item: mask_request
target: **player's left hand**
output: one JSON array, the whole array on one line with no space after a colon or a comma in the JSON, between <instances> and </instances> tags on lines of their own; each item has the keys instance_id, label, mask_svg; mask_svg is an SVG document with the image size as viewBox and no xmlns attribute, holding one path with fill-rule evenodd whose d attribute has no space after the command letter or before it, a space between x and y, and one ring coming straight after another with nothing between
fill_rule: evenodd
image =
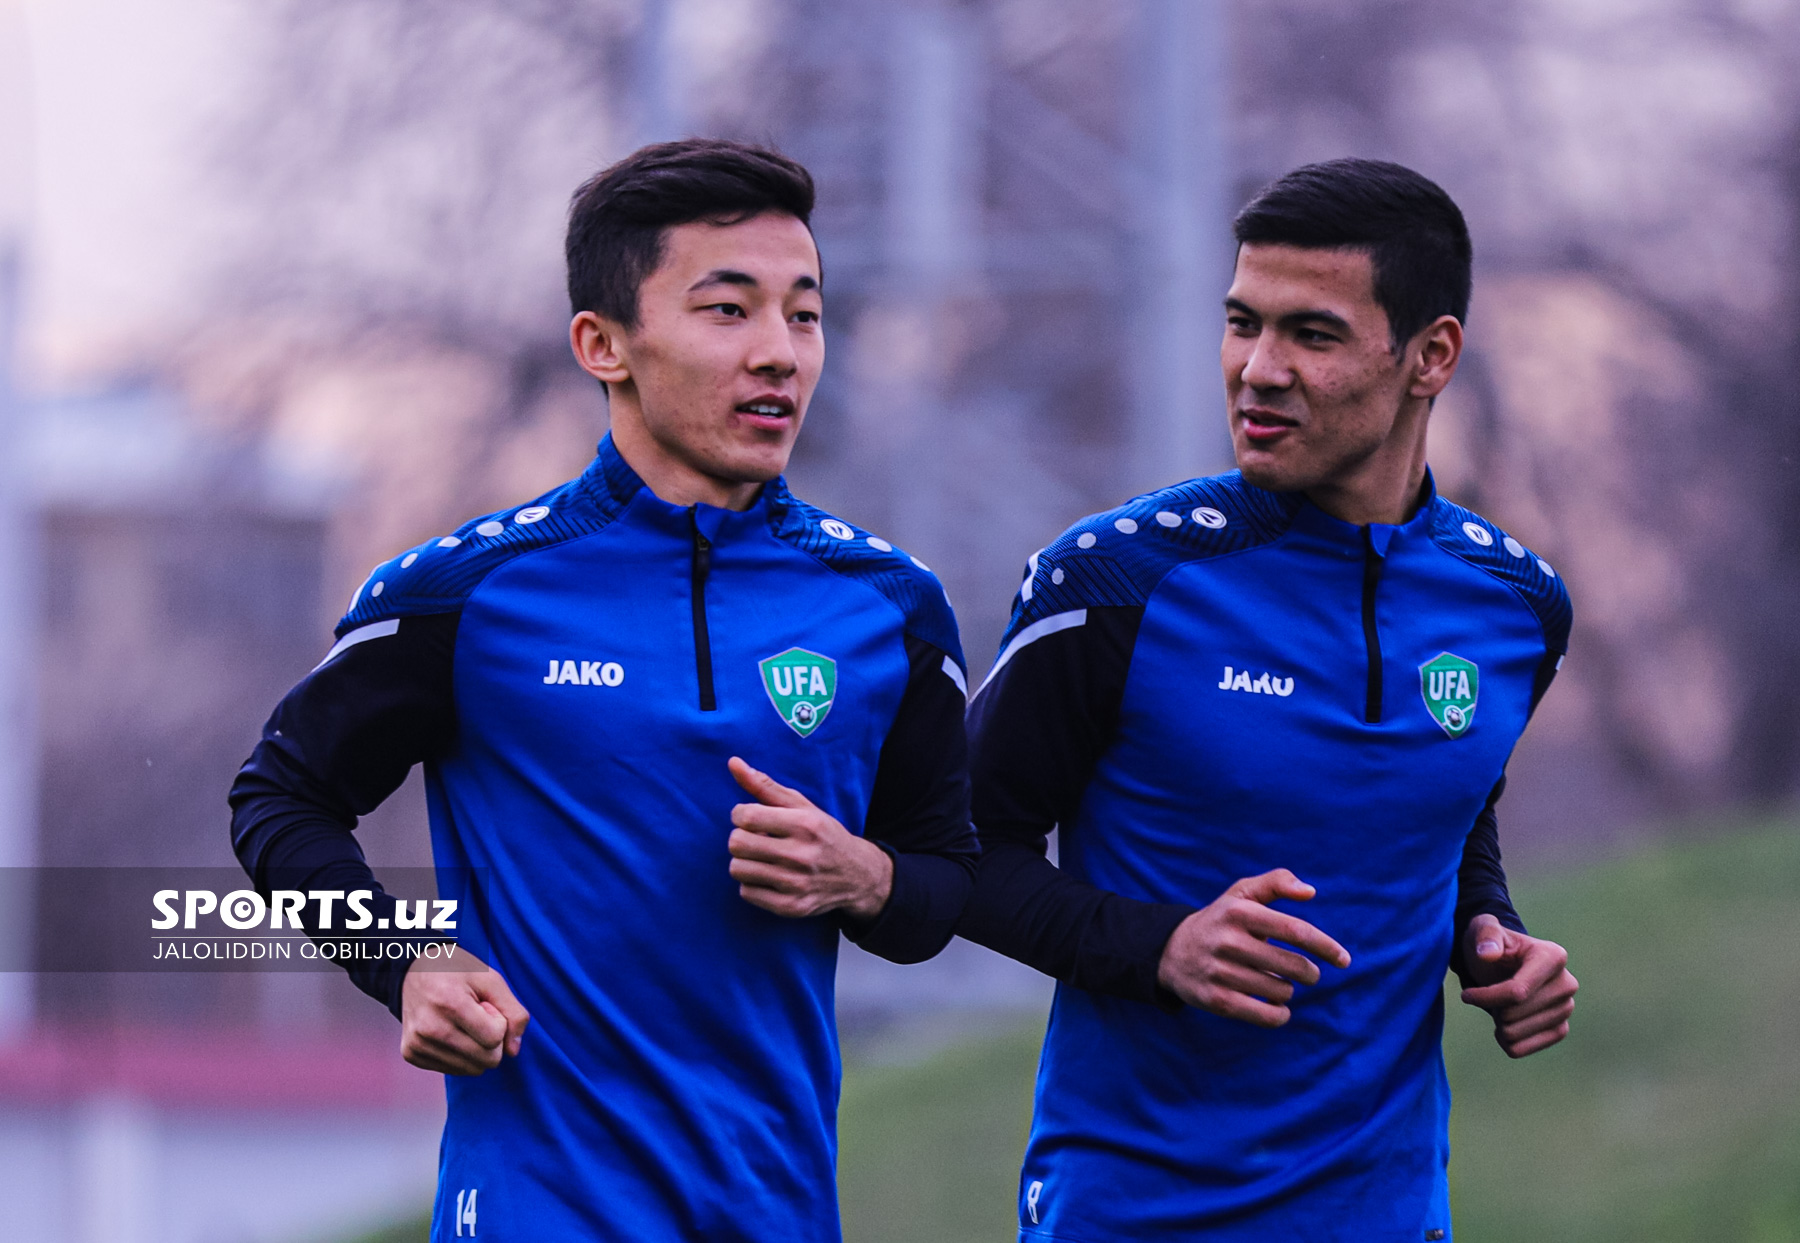
<instances>
[{"instance_id":1,"label":"player's left hand","mask_svg":"<svg viewBox=\"0 0 1800 1243\"><path fill-rule=\"evenodd\" d=\"M1463 1002L1487 1010L1494 1019L1496 1043L1512 1058L1522 1058L1556 1044L1567 1036L1579 983L1567 969L1567 952L1562 946L1505 928L1493 914L1474 917L1464 935L1464 961L1477 986L1462 990Z\"/></svg>"},{"instance_id":2,"label":"player's left hand","mask_svg":"<svg viewBox=\"0 0 1800 1243\"><path fill-rule=\"evenodd\" d=\"M798 919L840 909L861 920L872 920L884 907L892 890L893 860L879 846L855 835L797 791L784 786L734 756L727 765L738 784L757 801L735 805L730 816L734 827L728 841L731 877L739 883L742 898L780 916Z\"/></svg>"}]
</instances>

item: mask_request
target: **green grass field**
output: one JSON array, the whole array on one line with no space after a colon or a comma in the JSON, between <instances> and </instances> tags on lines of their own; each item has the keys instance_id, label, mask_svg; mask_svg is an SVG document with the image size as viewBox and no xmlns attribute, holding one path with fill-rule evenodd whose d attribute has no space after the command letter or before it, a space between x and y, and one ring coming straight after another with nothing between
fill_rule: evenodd
<instances>
[{"instance_id":1,"label":"green grass field","mask_svg":"<svg viewBox=\"0 0 1800 1243\"><path fill-rule=\"evenodd\" d=\"M1766 822L1655 847L1624 860L1515 886L1517 902L1535 932L1565 942L1582 985L1573 1037L1556 1049L1514 1064L1493 1045L1487 1018L1450 998L1446 1053L1455 1092L1452 1183L1459 1243L1800 1243L1800 823ZM1041 1021L1007 1035L957 1045L913 1066L852 1065L846 1074L841 1119L840 1177L847 1243L995 1243L1013 1238L1013 1206ZM383 1235L380 1243L410 1243L423 1232Z\"/></svg>"},{"instance_id":2,"label":"green grass field","mask_svg":"<svg viewBox=\"0 0 1800 1243\"><path fill-rule=\"evenodd\" d=\"M1459 1005L1445 1045L1454 1090L1452 1186L1460 1243L1578 1240L1585 1243L1759 1243L1800 1239L1800 823L1773 822L1654 848L1622 861L1519 888L1518 902L1534 932L1568 944L1582 989L1571 1039L1517 1065L1498 1055L1480 1016Z\"/></svg>"},{"instance_id":3,"label":"green grass field","mask_svg":"<svg viewBox=\"0 0 1800 1243\"><path fill-rule=\"evenodd\" d=\"M1516 883L1518 903L1536 933L1567 943L1582 987L1573 1037L1556 1049L1515 1064L1494 1047L1487 1018L1450 998L1445 1050L1455 1093L1452 1184L1460 1243L1756 1243L1800 1239L1800 825L1777 821L1651 848L1633 857L1550 879ZM954 1049L916 1067L853 1069L844 1089L840 1178L849 1243L957 1243L1008 1239L1039 1029L1034 1025L1015 1036Z\"/></svg>"}]
</instances>

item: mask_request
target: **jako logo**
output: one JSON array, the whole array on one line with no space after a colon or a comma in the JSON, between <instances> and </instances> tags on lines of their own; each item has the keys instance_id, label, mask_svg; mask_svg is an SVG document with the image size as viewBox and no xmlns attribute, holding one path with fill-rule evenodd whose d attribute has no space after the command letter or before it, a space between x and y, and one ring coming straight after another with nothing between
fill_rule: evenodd
<instances>
[{"instance_id":1,"label":"jako logo","mask_svg":"<svg viewBox=\"0 0 1800 1243\"><path fill-rule=\"evenodd\" d=\"M1270 673L1264 672L1253 680L1247 671L1234 671L1233 667L1226 666L1218 688L1223 690L1275 695L1285 697L1293 694L1294 678L1271 678Z\"/></svg>"},{"instance_id":2,"label":"jako logo","mask_svg":"<svg viewBox=\"0 0 1800 1243\"><path fill-rule=\"evenodd\" d=\"M600 685L608 687L617 687L623 682L625 674L622 665L615 662L559 660L550 659L548 675L542 682L547 685L573 684L578 685Z\"/></svg>"}]
</instances>

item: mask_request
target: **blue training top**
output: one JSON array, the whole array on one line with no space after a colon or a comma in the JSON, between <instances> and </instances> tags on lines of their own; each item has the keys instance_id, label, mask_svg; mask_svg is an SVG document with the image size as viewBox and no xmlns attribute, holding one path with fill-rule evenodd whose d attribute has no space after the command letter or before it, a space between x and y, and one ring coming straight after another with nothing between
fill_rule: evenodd
<instances>
[{"instance_id":1,"label":"blue training top","mask_svg":"<svg viewBox=\"0 0 1800 1243\"><path fill-rule=\"evenodd\" d=\"M472 522L378 567L354 598L329 658L282 701L233 791L235 847L260 887L372 887L350 828L422 761L441 888L460 899L459 943L500 972L531 1016L520 1055L477 1077L451 1078L432 1239L832 1241L839 1237L834 1175L838 1059L834 1020L834 968L839 930L897 962L931 957L947 942L973 880L975 846L967 811L963 665L952 612L934 575L889 543L798 502L777 479L746 512L665 504L645 486L607 439L586 474L529 505ZM734 753L796 790L895 858L893 896L873 923L779 917L745 902L727 871L731 807L747 800L725 767ZM399 1013L403 967L352 965L353 978Z\"/></svg>"},{"instance_id":2,"label":"blue training top","mask_svg":"<svg viewBox=\"0 0 1800 1243\"><path fill-rule=\"evenodd\" d=\"M1572 609L1553 568L1485 520L1426 489L1422 506L1406 524L1359 527L1334 519L1299 496L1257 490L1235 473L1154 492L1074 526L1032 560L995 668L971 707L974 812L984 854L962 933L1059 976L1020 1187L1020 1238L1093 1242L1177 1238L1417 1243L1450 1237L1446 1176L1449 1097L1441 1059L1442 983L1456 928L1484 909L1519 929L1500 873L1492 812L1510 753L1566 649ZM1313 902L1280 905L1344 944L1354 962L1296 990L1290 1022L1273 1031L1182 1006L1156 985L1156 963L1177 923L1239 879L1286 866L1318 889ZM1060 824L1060 870L1045 861L1045 834Z\"/></svg>"}]
</instances>

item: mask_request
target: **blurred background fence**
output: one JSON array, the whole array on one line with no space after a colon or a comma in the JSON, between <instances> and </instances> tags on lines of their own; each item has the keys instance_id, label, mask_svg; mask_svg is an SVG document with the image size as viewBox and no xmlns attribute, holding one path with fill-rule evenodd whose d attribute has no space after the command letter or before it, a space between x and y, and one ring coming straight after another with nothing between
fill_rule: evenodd
<instances>
[{"instance_id":1,"label":"blurred background fence","mask_svg":"<svg viewBox=\"0 0 1800 1243\"><path fill-rule=\"evenodd\" d=\"M1645 851L1747 851L1731 817L1790 806L1800 783L1800 423L1797 419L1800 5L1788 0L1502 0L1457 7L1412 0L541 0L161 0L0 0L0 866L229 863L223 793L274 699L323 652L334 616L372 564L475 514L528 498L580 470L605 426L604 400L567 357L560 246L564 204L576 183L641 142L702 132L774 142L814 170L827 294L828 368L790 475L803 496L885 534L938 569L958 609L972 666L990 661L1025 557L1072 519L1150 486L1229 465L1215 354L1233 211L1257 186L1300 162L1352 153L1403 160L1443 183L1470 217L1478 260L1469 354L1434 420L1432 461L1444 490L1518 534L1564 574L1578 603L1572 657L1515 758L1501 825L1510 860L1555 912L1601 903ZM429 1079L394 1064L391 1020L339 978L306 975L165 977L0 975L0 1149L0 1193L44 1240L313 1239L409 1215L430 1187L436 1099ZM839 1002L856 1060L846 1128L893 1111L859 1104L977 1074L1024 1108L1001 1028L1044 1004L1043 982L961 942L935 964L901 971L847 952ZM428 860L416 780L361 830L378 868ZM886 1211L876 1183L845 1183L861 1237L963 1238ZM16 947L59 935L59 911L0 910L0 937ZM1003 1174L1018 1139L1007 1123L978 1139ZM1760 1238L1800 1237L1800 1213L1776 1205ZM1604 1237L1545 1217L1520 1237ZM1793 930L1771 894L1759 936ZM878 1140L848 1129L846 1163Z\"/></svg>"}]
</instances>

